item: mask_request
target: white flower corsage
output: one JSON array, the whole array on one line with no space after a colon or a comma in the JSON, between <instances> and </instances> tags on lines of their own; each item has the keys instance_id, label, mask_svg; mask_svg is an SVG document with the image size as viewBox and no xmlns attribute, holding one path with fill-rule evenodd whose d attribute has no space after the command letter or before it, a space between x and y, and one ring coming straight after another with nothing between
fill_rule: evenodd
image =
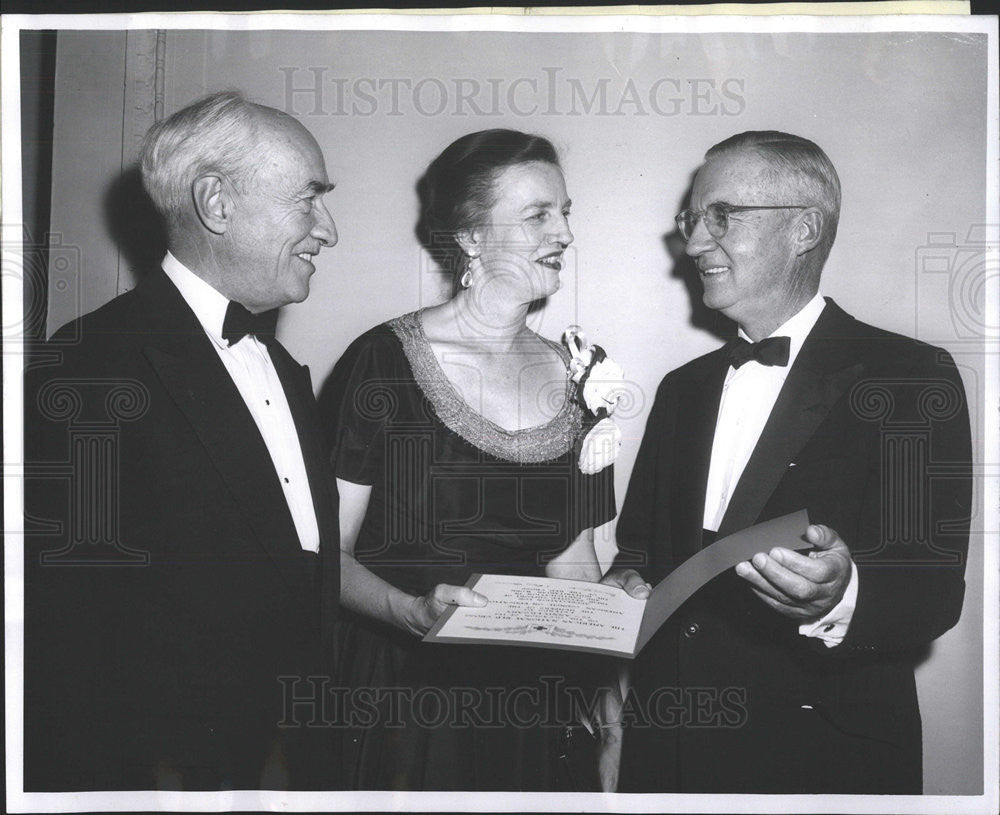
<instances>
[{"instance_id":1,"label":"white flower corsage","mask_svg":"<svg viewBox=\"0 0 1000 815\"><path fill-rule=\"evenodd\" d=\"M624 373L621 367L608 358L604 349L597 345L588 345L583 331L576 325L567 328L561 339L571 354L570 375L576 386L575 399L590 417L590 421L584 422L591 425L581 445L579 468L586 474L597 473L615 461L622 442L622 434L616 423L610 418L625 390Z\"/></svg>"},{"instance_id":2,"label":"white flower corsage","mask_svg":"<svg viewBox=\"0 0 1000 815\"><path fill-rule=\"evenodd\" d=\"M622 434L617 424L610 418L604 418L597 422L590 430L584 438L581 447L579 459L579 467L584 474L591 475L599 472L614 462L622 444Z\"/></svg>"}]
</instances>

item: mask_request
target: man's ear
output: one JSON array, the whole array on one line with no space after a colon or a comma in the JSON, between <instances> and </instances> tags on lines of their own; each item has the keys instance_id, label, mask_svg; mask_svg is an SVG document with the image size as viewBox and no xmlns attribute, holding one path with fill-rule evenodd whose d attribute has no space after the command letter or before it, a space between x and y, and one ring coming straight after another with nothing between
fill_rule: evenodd
<instances>
[{"instance_id":1,"label":"man's ear","mask_svg":"<svg viewBox=\"0 0 1000 815\"><path fill-rule=\"evenodd\" d=\"M795 235L797 243L797 254L802 255L814 249L818 244L822 236L824 224L823 214L818 208L810 207L799 216Z\"/></svg>"},{"instance_id":2,"label":"man's ear","mask_svg":"<svg viewBox=\"0 0 1000 815\"><path fill-rule=\"evenodd\" d=\"M231 200L226 191L221 177L214 174L205 174L196 178L192 184L192 191L194 207L199 219L205 228L215 234L220 235L226 232L232 212L232 205Z\"/></svg>"},{"instance_id":3,"label":"man's ear","mask_svg":"<svg viewBox=\"0 0 1000 815\"><path fill-rule=\"evenodd\" d=\"M467 257L477 257L481 252L480 238L476 228L459 230L455 235L455 240Z\"/></svg>"}]
</instances>

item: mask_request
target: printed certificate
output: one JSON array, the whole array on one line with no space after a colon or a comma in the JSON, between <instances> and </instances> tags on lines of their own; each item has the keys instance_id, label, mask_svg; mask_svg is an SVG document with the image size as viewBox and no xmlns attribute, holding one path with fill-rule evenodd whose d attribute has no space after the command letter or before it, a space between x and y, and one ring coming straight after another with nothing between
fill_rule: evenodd
<instances>
[{"instance_id":1,"label":"printed certificate","mask_svg":"<svg viewBox=\"0 0 1000 815\"><path fill-rule=\"evenodd\" d=\"M690 597L708 581L757 553L778 546L798 550L811 548L803 536L809 521L805 509L735 533L699 551L658 584L645 600L635 599L618 587L580 581L541 577L474 574L466 585L490 600L486 607L449 607L425 636L424 642L502 644L586 651L630 658L635 657L665 621Z\"/></svg>"}]
</instances>

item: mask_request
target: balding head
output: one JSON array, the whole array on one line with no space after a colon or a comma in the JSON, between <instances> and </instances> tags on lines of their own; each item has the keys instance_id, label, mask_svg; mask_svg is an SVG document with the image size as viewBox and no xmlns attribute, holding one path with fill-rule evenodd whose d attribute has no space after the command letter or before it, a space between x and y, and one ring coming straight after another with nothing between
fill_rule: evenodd
<instances>
[{"instance_id":1,"label":"balding head","mask_svg":"<svg viewBox=\"0 0 1000 815\"><path fill-rule=\"evenodd\" d=\"M275 109L250 103L237 93L223 92L198 101L156 124L148 133L141 152L141 168L146 189L167 220L169 250L184 265L227 298L256 313L306 299L317 253L337 242L336 225L321 198L333 187L328 177L321 148L307 129L292 117Z\"/></svg>"},{"instance_id":2,"label":"balding head","mask_svg":"<svg viewBox=\"0 0 1000 815\"><path fill-rule=\"evenodd\" d=\"M305 131L294 119L281 111L249 102L240 93L228 91L213 94L197 101L155 124L147 133L140 152L140 167L145 188L170 227L177 227L192 210L191 187L194 180L205 173L215 173L226 178L240 193L247 190L266 161L268 143L278 124L291 122Z\"/></svg>"}]
</instances>

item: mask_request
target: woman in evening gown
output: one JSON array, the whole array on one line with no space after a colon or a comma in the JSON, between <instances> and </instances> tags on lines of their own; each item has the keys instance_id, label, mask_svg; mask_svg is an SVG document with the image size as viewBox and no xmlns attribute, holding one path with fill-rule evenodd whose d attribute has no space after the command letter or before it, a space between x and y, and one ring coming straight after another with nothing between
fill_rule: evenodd
<instances>
[{"instance_id":1,"label":"woman in evening gown","mask_svg":"<svg viewBox=\"0 0 1000 815\"><path fill-rule=\"evenodd\" d=\"M449 605L483 605L486 600L464 584L476 573L548 576L594 581L601 578L594 537L609 534L615 511L612 466L584 475L578 459L587 416L575 400L568 350L530 330L526 322L532 303L556 293L573 236L568 221L570 204L555 148L543 138L503 129L473 133L455 141L432 163L420 184L422 241L440 265L454 276L454 296L446 302L389 320L358 337L341 357L324 389L322 402L341 499L342 601L345 611L338 638L340 675L336 692L349 784L358 789L570 791L598 789L594 737L579 722L596 689L595 676L611 673L601 659L563 650L423 643L420 639Z\"/></svg>"}]
</instances>

